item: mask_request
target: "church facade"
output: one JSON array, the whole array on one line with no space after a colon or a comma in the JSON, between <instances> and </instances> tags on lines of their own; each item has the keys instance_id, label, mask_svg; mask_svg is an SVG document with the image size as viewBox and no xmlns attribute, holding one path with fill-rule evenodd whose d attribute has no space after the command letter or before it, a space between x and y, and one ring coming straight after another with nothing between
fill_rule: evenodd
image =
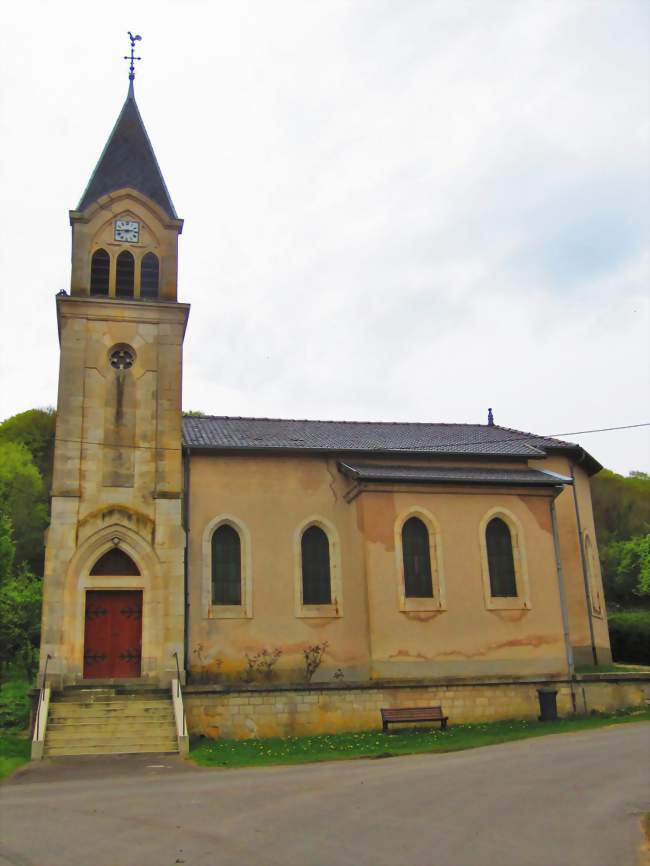
<instances>
[{"instance_id":1,"label":"church facade","mask_svg":"<svg viewBox=\"0 0 650 866\"><path fill-rule=\"evenodd\" d=\"M487 677L569 677L577 664L611 661L588 478L601 467L580 445L487 424L364 423L217 417L182 417L182 352L189 307L177 297L178 238L182 230L135 101L133 85L78 208L70 212L72 231L71 287L56 298L61 353L51 523L47 536L41 659L59 684L133 681L164 685L177 675L188 683L335 683L478 681Z\"/></svg>"}]
</instances>

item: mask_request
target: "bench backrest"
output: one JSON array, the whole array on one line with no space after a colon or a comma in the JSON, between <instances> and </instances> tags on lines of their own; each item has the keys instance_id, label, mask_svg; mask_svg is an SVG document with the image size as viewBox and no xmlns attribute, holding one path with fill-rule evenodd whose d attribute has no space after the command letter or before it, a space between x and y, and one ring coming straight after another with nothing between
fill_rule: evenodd
<instances>
[{"instance_id":1,"label":"bench backrest","mask_svg":"<svg viewBox=\"0 0 650 866\"><path fill-rule=\"evenodd\" d=\"M442 706L435 706L431 707L417 707L395 708L389 708L381 709L382 719L389 721L412 720L435 720L444 718L442 712Z\"/></svg>"}]
</instances>

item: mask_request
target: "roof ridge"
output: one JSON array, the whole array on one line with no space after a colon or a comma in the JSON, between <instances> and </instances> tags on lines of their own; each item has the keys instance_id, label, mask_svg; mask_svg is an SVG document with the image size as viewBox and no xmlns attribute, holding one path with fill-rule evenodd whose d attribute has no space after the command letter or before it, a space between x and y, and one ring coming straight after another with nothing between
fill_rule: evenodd
<instances>
[{"instance_id":1,"label":"roof ridge","mask_svg":"<svg viewBox=\"0 0 650 866\"><path fill-rule=\"evenodd\" d=\"M183 420L231 420L254 421L269 421L283 423L291 422L296 423L307 423L361 425L373 424L392 425L425 426L454 427L478 427L485 428L498 426L468 422L398 421L345 420L304 418L285 418L261 416L244 416L210 415L194 415L184 416Z\"/></svg>"}]
</instances>

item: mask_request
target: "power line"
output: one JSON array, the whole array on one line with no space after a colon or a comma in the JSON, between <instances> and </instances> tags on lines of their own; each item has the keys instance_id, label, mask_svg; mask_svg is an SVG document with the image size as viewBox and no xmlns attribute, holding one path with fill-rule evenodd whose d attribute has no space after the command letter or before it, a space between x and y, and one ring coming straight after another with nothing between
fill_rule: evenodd
<instances>
[{"instance_id":1,"label":"power line","mask_svg":"<svg viewBox=\"0 0 650 866\"><path fill-rule=\"evenodd\" d=\"M640 428L650 426L650 422L642 422L640 423L551 434L530 434L523 431L516 436L501 438L478 439L465 443L469 445L500 444L511 442L517 442L534 446L535 441L557 438L567 436L573 436ZM129 448L145 450L165 451L180 452L183 446L175 448L161 446L132 444L128 445L78 439L71 439L60 437L55 437L55 442L74 444L110 447L115 448ZM410 422L388 422L397 424ZM226 451L237 449L222 448ZM271 419L250 419L254 420L273 420ZM527 437L531 437L532 441L527 441ZM508 428L500 428L495 425L497 429L510 429ZM259 450L265 450L261 445ZM453 424L440 426L454 426ZM382 423L380 422L366 422L370 423ZM219 446L213 446L218 450ZM345 448L335 450L346 450Z\"/></svg>"}]
</instances>

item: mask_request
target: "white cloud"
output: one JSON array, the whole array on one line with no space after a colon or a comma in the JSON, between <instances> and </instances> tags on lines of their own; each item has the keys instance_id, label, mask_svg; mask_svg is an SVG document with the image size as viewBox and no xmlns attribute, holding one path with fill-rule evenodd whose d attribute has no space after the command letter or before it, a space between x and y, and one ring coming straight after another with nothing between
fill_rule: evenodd
<instances>
[{"instance_id":1,"label":"white cloud","mask_svg":"<svg viewBox=\"0 0 650 866\"><path fill-rule=\"evenodd\" d=\"M549 434L649 419L647 338L648 134L647 6L640 2L393 2L138 3L128 23L144 34L135 93L177 208L187 223L181 242L181 296L194 305L186 342L185 404L218 414L466 421L481 421L492 404L499 423ZM3 375L0 416L56 400L56 339L53 294L69 280L69 231L66 212L79 198L125 95L124 25L90 4L69 1L66 14L45 2L18 7L0 39L7 92L1 126L5 155L0 181L5 192L1 232ZM646 432L578 437L598 459L620 470L650 467ZM11 43L27 46L18 64Z\"/></svg>"}]
</instances>

